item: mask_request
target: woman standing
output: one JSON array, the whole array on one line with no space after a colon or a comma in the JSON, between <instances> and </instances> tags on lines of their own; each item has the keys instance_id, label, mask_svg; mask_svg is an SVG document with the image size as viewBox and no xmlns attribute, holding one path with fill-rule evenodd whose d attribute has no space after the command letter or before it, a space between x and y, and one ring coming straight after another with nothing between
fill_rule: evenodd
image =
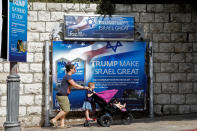
<instances>
[{"instance_id":1,"label":"woman standing","mask_svg":"<svg viewBox=\"0 0 197 131\"><path fill-rule=\"evenodd\" d=\"M54 118L49 121L55 126L59 126L58 125L57 121L60 119L60 127L64 127L64 121L65 117L70 110L70 103L68 97L68 96L71 92L71 88L73 87L77 89L84 89L88 90L89 89L88 87L84 87L78 84L73 80L71 76L76 72L75 66L73 64L70 63L66 64L66 71L67 73L62 80L61 85L61 86L58 91L56 95L57 100L60 106L61 110Z\"/></svg>"}]
</instances>

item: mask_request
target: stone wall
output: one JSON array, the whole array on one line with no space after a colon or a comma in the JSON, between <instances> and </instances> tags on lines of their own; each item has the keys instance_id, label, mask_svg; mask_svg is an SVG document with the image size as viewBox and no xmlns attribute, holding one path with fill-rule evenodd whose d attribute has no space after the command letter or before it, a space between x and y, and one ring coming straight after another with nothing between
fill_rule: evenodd
<instances>
[{"instance_id":1,"label":"stone wall","mask_svg":"<svg viewBox=\"0 0 197 131\"><path fill-rule=\"evenodd\" d=\"M165 115L166 114L181 114L197 112L197 35L197 8L190 5L164 4L134 4L132 5L116 5L116 14L127 15L131 15L135 16L135 27L139 24L144 25L145 39L148 40L153 41L154 51L154 110L155 114ZM39 126L45 118L43 118L44 110L44 52L45 40L50 40L52 32L56 29L59 33L61 39L63 39L63 19L64 14L94 14L96 10L96 4L83 4L49 3L29 3L28 20L28 44L27 63L18 62L18 73L21 77L20 92L20 105L19 112L20 120L23 126ZM5 121L6 111L6 80L9 73L9 62L0 62L0 128Z\"/></svg>"}]
</instances>

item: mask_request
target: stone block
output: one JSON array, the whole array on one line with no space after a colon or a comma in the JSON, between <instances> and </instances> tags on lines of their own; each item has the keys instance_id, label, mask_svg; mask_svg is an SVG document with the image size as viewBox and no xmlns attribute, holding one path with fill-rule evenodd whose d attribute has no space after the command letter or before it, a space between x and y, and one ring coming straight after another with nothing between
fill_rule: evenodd
<instances>
[{"instance_id":1,"label":"stone block","mask_svg":"<svg viewBox=\"0 0 197 131\"><path fill-rule=\"evenodd\" d=\"M186 93L192 93L193 91L193 83L179 83L179 93L185 94Z\"/></svg>"},{"instance_id":2,"label":"stone block","mask_svg":"<svg viewBox=\"0 0 197 131\"><path fill-rule=\"evenodd\" d=\"M152 13L141 13L140 16L140 22L154 22L154 14Z\"/></svg>"},{"instance_id":3,"label":"stone block","mask_svg":"<svg viewBox=\"0 0 197 131\"><path fill-rule=\"evenodd\" d=\"M163 23L152 23L154 24L150 24L150 32L154 32L152 33L159 32L163 32Z\"/></svg>"},{"instance_id":4,"label":"stone block","mask_svg":"<svg viewBox=\"0 0 197 131\"><path fill-rule=\"evenodd\" d=\"M197 42L197 33L189 33L189 42Z\"/></svg>"},{"instance_id":5,"label":"stone block","mask_svg":"<svg viewBox=\"0 0 197 131\"><path fill-rule=\"evenodd\" d=\"M163 110L163 114L167 115L170 114L177 114L177 106L175 105L164 105Z\"/></svg>"},{"instance_id":6,"label":"stone block","mask_svg":"<svg viewBox=\"0 0 197 131\"><path fill-rule=\"evenodd\" d=\"M197 111L197 105L191 105L190 109L191 107L191 113L196 113Z\"/></svg>"},{"instance_id":7,"label":"stone block","mask_svg":"<svg viewBox=\"0 0 197 131\"><path fill-rule=\"evenodd\" d=\"M42 10L40 11L45 10L46 10L46 3L38 2L33 2L33 10L39 11Z\"/></svg>"},{"instance_id":8,"label":"stone block","mask_svg":"<svg viewBox=\"0 0 197 131\"><path fill-rule=\"evenodd\" d=\"M29 72L29 64L25 63L18 63L18 66L19 72L23 72L21 73L25 72Z\"/></svg>"},{"instance_id":9,"label":"stone block","mask_svg":"<svg viewBox=\"0 0 197 131\"><path fill-rule=\"evenodd\" d=\"M0 107L0 117L5 117L6 115L6 107Z\"/></svg>"},{"instance_id":10,"label":"stone block","mask_svg":"<svg viewBox=\"0 0 197 131\"><path fill-rule=\"evenodd\" d=\"M184 52L192 52L192 43L176 43L175 46L175 52L179 53Z\"/></svg>"},{"instance_id":11,"label":"stone block","mask_svg":"<svg viewBox=\"0 0 197 131\"><path fill-rule=\"evenodd\" d=\"M190 113L190 105L180 105L179 108L179 114L183 114Z\"/></svg>"},{"instance_id":12,"label":"stone block","mask_svg":"<svg viewBox=\"0 0 197 131\"><path fill-rule=\"evenodd\" d=\"M79 11L81 11L81 12L96 12L97 4L83 4L81 3L79 4ZM125 10L130 8L127 8L127 6L125 6ZM131 9L130 10L131 10Z\"/></svg>"},{"instance_id":13,"label":"stone block","mask_svg":"<svg viewBox=\"0 0 197 131\"><path fill-rule=\"evenodd\" d=\"M164 12L173 12L173 13L181 11L179 9L179 5L175 4L164 4Z\"/></svg>"},{"instance_id":14,"label":"stone block","mask_svg":"<svg viewBox=\"0 0 197 131\"><path fill-rule=\"evenodd\" d=\"M171 82L183 82L187 81L186 78L186 73L172 73L171 76Z\"/></svg>"},{"instance_id":15,"label":"stone block","mask_svg":"<svg viewBox=\"0 0 197 131\"><path fill-rule=\"evenodd\" d=\"M171 62L185 62L185 58L186 60L185 56L186 57L184 53L172 53L171 56Z\"/></svg>"},{"instance_id":16,"label":"stone block","mask_svg":"<svg viewBox=\"0 0 197 131\"><path fill-rule=\"evenodd\" d=\"M197 62L197 53L192 53L192 62Z\"/></svg>"},{"instance_id":17,"label":"stone block","mask_svg":"<svg viewBox=\"0 0 197 131\"><path fill-rule=\"evenodd\" d=\"M0 83L6 83L7 81L7 76L10 74L8 73L0 73Z\"/></svg>"},{"instance_id":18,"label":"stone block","mask_svg":"<svg viewBox=\"0 0 197 131\"><path fill-rule=\"evenodd\" d=\"M30 116L20 117L19 120L24 127L33 126L31 127L35 126L37 127L42 125L39 123L43 123L42 116L40 115L28 115Z\"/></svg>"},{"instance_id":19,"label":"stone block","mask_svg":"<svg viewBox=\"0 0 197 131\"><path fill-rule=\"evenodd\" d=\"M162 115L164 113L161 112L162 108L162 106L160 105L154 105L154 113L157 115Z\"/></svg>"},{"instance_id":20,"label":"stone block","mask_svg":"<svg viewBox=\"0 0 197 131\"><path fill-rule=\"evenodd\" d=\"M41 73L34 73L34 82L43 82L44 78L43 79L43 74Z\"/></svg>"},{"instance_id":21,"label":"stone block","mask_svg":"<svg viewBox=\"0 0 197 131\"><path fill-rule=\"evenodd\" d=\"M0 63L0 72L3 72L3 63Z\"/></svg>"},{"instance_id":22,"label":"stone block","mask_svg":"<svg viewBox=\"0 0 197 131\"><path fill-rule=\"evenodd\" d=\"M125 6L121 4L116 4L115 7L115 14L117 14L118 15L123 13L124 14L125 13L132 12L132 7L133 9L132 5L125 5Z\"/></svg>"},{"instance_id":23,"label":"stone block","mask_svg":"<svg viewBox=\"0 0 197 131\"><path fill-rule=\"evenodd\" d=\"M164 26L164 32L171 32L169 33L174 32L181 32L181 23L165 23Z\"/></svg>"},{"instance_id":24,"label":"stone block","mask_svg":"<svg viewBox=\"0 0 197 131\"><path fill-rule=\"evenodd\" d=\"M187 42L187 34L185 33L172 33L171 36L171 41L174 42Z\"/></svg>"},{"instance_id":25,"label":"stone block","mask_svg":"<svg viewBox=\"0 0 197 131\"><path fill-rule=\"evenodd\" d=\"M27 62L33 62L34 55L32 54L34 53L27 53Z\"/></svg>"},{"instance_id":26,"label":"stone block","mask_svg":"<svg viewBox=\"0 0 197 131\"><path fill-rule=\"evenodd\" d=\"M45 22L28 22L28 31L33 32L45 32Z\"/></svg>"},{"instance_id":27,"label":"stone block","mask_svg":"<svg viewBox=\"0 0 197 131\"><path fill-rule=\"evenodd\" d=\"M22 117L20 116L25 116L27 114L26 109L26 107L24 106L19 106L19 116Z\"/></svg>"},{"instance_id":28,"label":"stone block","mask_svg":"<svg viewBox=\"0 0 197 131\"><path fill-rule=\"evenodd\" d=\"M162 4L147 4L147 12L163 12L164 8L164 5Z\"/></svg>"},{"instance_id":29,"label":"stone block","mask_svg":"<svg viewBox=\"0 0 197 131\"><path fill-rule=\"evenodd\" d=\"M63 22L64 18L64 12L51 12L51 20L49 21L56 21L54 22L61 21Z\"/></svg>"},{"instance_id":30,"label":"stone block","mask_svg":"<svg viewBox=\"0 0 197 131\"><path fill-rule=\"evenodd\" d=\"M168 94L158 94L160 95L156 95L156 103L159 104L170 104L170 95Z\"/></svg>"},{"instance_id":31,"label":"stone block","mask_svg":"<svg viewBox=\"0 0 197 131\"><path fill-rule=\"evenodd\" d=\"M159 52L159 43L155 43L157 42L153 43L153 52L155 53ZM149 34L150 34L150 33L149 32ZM153 56L154 56L154 55L153 54Z\"/></svg>"},{"instance_id":32,"label":"stone block","mask_svg":"<svg viewBox=\"0 0 197 131\"><path fill-rule=\"evenodd\" d=\"M44 105L44 96L40 95L36 95L35 98L35 105L40 105L38 106Z\"/></svg>"},{"instance_id":33,"label":"stone block","mask_svg":"<svg viewBox=\"0 0 197 131\"><path fill-rule=\"evenodd\" d=\"M153 63L153 72L161 72L161 64L159 63Z\"/></svg>"},{"instance_id":34,"label":"stone block","mask_svg":"<svg viewBox=\"0 0 197 131\"><path fill-rule=\"evenodd\" d=\"M165 73L174 72L178 72L178 64L176 63L161 63L161 72L167 72Z\"/></svg>"},{"instance_id":35,"label":"stone block","mask_svg":"<svg viewBox=\"0 0 197 131\"><path fill-rule=\"evenodd\" d=\"M37 11L28 11L28 21L37 21L38 20L37 15Z\"/></svg>"},{"instance_id":36,"label":"stone block","mask_svg":"<svg viewBox=\"0 0 197 131\"><path fill-rule=\"evenodd\" d=\"M163 62L170 62L170 53L154 53L153 56L153 61L158 63Z\"/></svg>"},{"instance_id":37,"label":"stone block","mask_svg":"<svg viewBox=\"0 0 197 131\"><path fill-rule=\"evenodd\" d=\"M197 94L186 94L186 104L197 104Z\"/></svg>"},{"instance_id":38,"label":"stone block","mask_svg":"<svg viewBox=\"0 0 197 131\"><path fill-rule=\"evenodd\" d=\"M43 72L42 67L42 63L39 63L35 64L30 64L30 72Z\"/></svg>"},{"instance_id":39,"label":"stone block","mask_svg":"<svg viewBox=\"0 0 197 131\"><path fill-rule=\"evenodd\" d=\"M197 43L193 43L193 51L196 52L197 52Z\"/></svg>"},{"instance_id":40,"label":"stone block","mask_svg":"<svg viewBox=\"0 0 197 131\"><path fill-rule=\"evenodd\" d=\"M46 32L50 33L54 30L61 29L63 29L63 23L62 25L58 22L46 22Z\"/></svg>"},{"instance_id":41,"label":"stone block","mask_svg":"<svg viewBox=\"0 0 197 131\"><path fill-rule=\"evenodd\" d=\"M197 12L193 12L195 13L192 13L192 22L197 22Z\"/></svg>"},{"instance_id":42,"label":"stone block","mask_svg":"<svg viewBox=\"0 0 197 131\"><path fill-rule=\"evenodd\" d=\"M187 76L187 80L190 82L197 82L197 73L188 73Z\"/></svg>"},{"instance_id":43,"label":"stone block","mask_svg":"<svg viewBox=\"0 0 197 131\"><path fill-rule=\"evenodd\" d=\"M186 103L185 99L185 95L177 94L172 94L171 97L171 104L185 104Z\"/></svg>"},{"instance_id":44,"label":"stone block","mask_svg":"<svg viewBox=\"0 0 197 131\"><path fill-rule=\"evenodd\" d=\"M0 96L6 95L7 93L7 88L6 84L2 84L1 82L0 87Z\"/></svg>"},{"instance_id":45,"label":"stone block","mask_svg":"<svg viewBox=\"0 0 197 131\"><path fill-rule=\"evenodd\" d=\"M6 63L8 62L4 63L4 72L5 72L9 73L10 71L10 63Z\"/></svg>"},{"instance_id":46,"label":"stone block","mask_svg":"<svg viewBox=\"0 0 197 131\"><path fill-rule=\"evenodd\" d=\"M132 5L133 7L133 12L146 12L146 4L134 4Z\"/></svg>"},{"instance_id":47,"label":"stone block","mask_svg":"<svg viewBox=\"0 0 197 131\"><path fill-rule=\"evenodd\" d=\"M21 83L32 83L33 81L33 75L29 73L18 73L18 74L20 77Z\"/></svg>"},{"instance_id":48,"label":"stone block","mask_svg":"<svg viewBox=\"0 0 197 131\"><path fill-rule=\"evenodd\" d=\"M155 83L156 82L170 82L170 74L168 73L156 73L156 77L155 75L156 79Z\"/></svg>"},{"instance_id":49,"label":"stone block","mask_svg":"<svg viewBox=\"0 0 197 131\"><path fill-rule=\"evenodd\" d=\"M184 61L190 63L188 62L192 63L193 59L192 57L192 53L186 53L185 55L186 59L185 57L186 61Z\"/></svg>"},{"instance_id":50,"label":"stone block","mask_svg":"<svg viewBox=\"0 0 197 131\"><path fill-rule=\"evenodd\" d=\"M25 84L24 89L24 93L27 94L38 94L38 95L42 94L42 85L43 87L42 83L37 83L35 84Z\"/></svg>"},{"instance_id":51,"label":"stone block","mask_svg":"<svg viewBox=\"0 0 197 131\"><path fill-rule=\"evenodd\" d=\"M41 114L42 110L42 106L31 106L27 107L27 114L30 115L34 115Z\"/></svg>"},{"instance_id":52,"label":"stone block","mask_svg":"<svg viewBox=\"0 0 197 131\"><path fill-rule=\"evenodd\" d=\"M1 100L0 98L1 102L0 103L2 107L6 106L5 107L7 106L7 96L1 96Z\"/></svg>"},{"instance_id":53,"label":"stone block","mask_svg":"<svg viewBox=\"0 0 197 131\"><path fill-rule=\"evenodd\" d=\"M38 21L50 21L51 19L50 12L46 11L39 11L38 14Z\"/></svg>"},{"instance_id":54,"label":"stone block","mask_svg":"<svg viewBox=\"0 0 197 131\"><path fill-rule=\"evenodd\" d=\"M19 94L22 95L24 94L24 84L21 84L20 82L20 89Z\"/></svg>"},{"instance_id":55,"label":"stone block","mask_svg":"<svg viewBox=\"0 0 197 131\"><path fill-rule=\"evenodd\" d=\"M191 63L179 63L179 72L193 72L193 64Z\"/></svg>"},{"instance_id":56,"label":"stone block","mask_svg":"<svg viewBox=\"0 0 197 131\"><path fill-rule=\"evenodd\" d=\"M160 43L160 48L159 46L160 52L174 52L174 43Z\"/></svg>"},{"instance_id":57,"label":"stone block","mask_svg":"<svg viewBox=\"0 0 197 131\"><path fill-rule=\"evenodd\" d=\"M191 22L191 14L189 13L171 13L171 14L170 18L171 22Z\"/></svg>"},{"instance_id":58,"label":"stone block","mask_svg":"<svg viewBox=\"0 0 197 131\"><path fill-rule=\"evenodd\" d=\"M52 12L57 11L61 11L62 9L62 4L60 3L47 3L46 6L47 6L46 9Z\"/></svg>"},{"instance_id":59,"label":"stone block","mask_svg":"<svg viewBox=\"0 0 197 131\"><path fill-rule=\"evenodd\" d=\"M28 42L28 47L27 48L28 52L36 53L37 52L43 52L44 50L44 42Z\"/></svg>"},{"instance_id":60,"label":"stone block","mask_svg":"<svg viewBox=\"0 0 197 131\"><path fill-rule=\"evenodd\" d=\"M40 33L40 41L44 41L43 42L51 39L50 38L51 33Z\"/></svg>"},{"instance_id":61,"label":"stone block","mask_svg":"<svg viewBox=\"0 0 197 131\"><path fill-rule=\"evenodd\" d=\"M178 83L162 83L162 93L177 93L178 91Z\"/></svg>"},{"instance_id":62,"label":"stone block","mask_svg":"<svg viewBox=\"0 0 197 131\"><path fill-rule=\"evenodd\" d=\"M154 90L154 94L158 94L161 93L161 83L153 83Z\"/></svg>"},{"instance_id":63,"label":"stone block","mask_svg":"<svg viewBox=\"0 0 197 131\"><path fill-rule=\"evenodd\" d=\"M34 105L34 96L32 95L26 95L24 96L23 94L21 97L20 95L19 104L21 106L29 106Z\"/></svg>"},{"instance_id":64,"label":"stone block","mask_svg":"<svg viewBox=\"0 0 197 131\"><path fill-rule=\"evenodd\" d=\"M182 26L182 32L195 32L196 30L196 24L192 23L183 23Z\"/></svg>"},{"instance_id":65,"label":"stone block","mask_svg":"<svg viewBox=\"0 0 197 131\"><path fill-rule=\"evenodd\" d=\"M42 53L36 53L34 54L35 58L34 56L34 62L44 62L44 54Z\"/></svg>"},{"instance_id":66,"label":"stone block","mask_svg":"<svg viewBox=\"0 0 197 131\"><path fill-rule=\"evenodd\" d=\"M169 22L169 13L156 13L155 16L155 22Z\"/></svg>"},{"instance_id":67,"label":"stone block","mask_svg":"<svg viewBox=\"0 0 197 131\"><path fill-rule=\"evenodd\" d=\"M197 64L194 64L194 72L197 72Z\"/></svg>"},{"instance_id":68,"label":"stone block","mask_svg":"<svg viewBox=\"0 0 197 131\"><path fill-rule=\"evenodd\" d=\"M33 9L33 3L32 2L28 2L28 11L34 10Z\"/></svg>"},{"instance_id":69,"label":"stone block","mask_svg":"<svg viewBox=\"0 0 197 131\"><path fill-rule=\"evenodd\" d=\"M38 41L39 41L39 33L37 32L28 32L27 35L27 39L30 43L30 41L35 41L33 42Z\"/></svg>"},{"instance_id":70,"label":"stone block","mask_svg":"<svg viewBox=\"0 0 197 131\"><path fill-rule=\"evenodd\" d=\"M64 3L66 4L62 4L62 11L70 12L75 11L75 12L79 12L79 4L71 3Z\"/></svg>"},{"instance_id":71,"label":"stone block","mask_svg":"<svg viewBox=\"0 0 197 131\"><path fill-rule=\"evenodd\" d=\"M162 43L169 42L170 42L170 34L168 33L159 33L155 34L154 32L153 37L153 41L156 42L162 42L160 43L164 42Z\"/></svg>"}]
</instances>

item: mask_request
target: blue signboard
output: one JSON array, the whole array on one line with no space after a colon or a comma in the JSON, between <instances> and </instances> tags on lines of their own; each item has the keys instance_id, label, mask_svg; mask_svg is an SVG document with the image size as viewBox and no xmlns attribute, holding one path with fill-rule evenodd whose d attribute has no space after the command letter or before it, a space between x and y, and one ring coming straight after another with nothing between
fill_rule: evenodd
<instances>
[{"instance_id":1,"label":"blue signboard","mask_svg":"<svg viewBox=\"0 0 197 131\"><path fill-rule=\"evenodd\" d=\"M99 15L93 16L87 16L69 15L65 15L64 18L65 27L64 38L66 40L113 40L126 40L124 41L134 40L134 17L130 16L119 16L115 15L111 17L105 16L97 16Z\"/></svg>"},{"instance_id":2,"label":"blue signboard","mask_svg":"<svg viewBox=\"0 0 197 131\"><path fill-rule=\"evenodd\" d=\"M120 41L112 42L87 42L58 41L54 41L53 44L53 103L53 107L57 109L58 108L58 104L55 97L57 91L61 84L61 80L66 73L65 70L65 64L69 61L74 63L77 71L72 77L75 81L79 83L83 83L87 86L88 82L94 82L96 87L95 89L97 93L104 90L114 89L118 89L118 93L114 97L118 98L121 102L126 102L127 106L130 110L143 110L145 107L146 90L147 86L146 83L145 62L146 42L118 42ZM85 98L85 90L72 90L69 97L71 105L71 109L75 110L81 109ZM57 61L62 64L57 64Z\"/></svg>"},{"instance_id":3,"label":"blue signboard","mask_svg":"<svg viewBox=\"0 0 197 131\"><path fill-rule=\"evenodd\" d=\"M26 62L27 48L27 19L28 13L27 15L28 8L28 4L27 0L9 0L9 38L8 44L9 48L8 49L8 57L9 61L24 62Z\"/></svg>"}]
</instances>

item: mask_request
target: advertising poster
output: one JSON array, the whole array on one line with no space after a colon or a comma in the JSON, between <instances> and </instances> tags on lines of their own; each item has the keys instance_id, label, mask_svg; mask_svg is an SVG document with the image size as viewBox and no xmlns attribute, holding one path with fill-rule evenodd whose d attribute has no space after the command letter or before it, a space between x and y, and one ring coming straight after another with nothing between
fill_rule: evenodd
<instances>
[{"instance_id":1,"label":"advertising poster","mask_svg":"<svg viewBox=\"0 0 197 131\"><path fill-rule=\"evenodd\" d=\"M95 90L97 92L113 89L118 89L117 95L113 96L123 102L126 102L127 106L130 110L144 110L145 106L146 90L147 86L146 83L145 62L146 42L118 42L120 41L112 42L89 42L53 41L53 105L54 109L58 109L58 104L56 100L56 93L61 84L61 80L65 74L65 64L69 61L76 65L77 72L72 77L76 82L83 83L87 86L88 82L94 82L96 87ZM85 97L85 90L75 90L77 89L71 91L71 93L69 97L71 105L71 110L81 110Z\"/></svg>"},{"instance_id":2,"label":"advertising poster","mask_svg":"<svg viewBox=\"0 0 197 131\"><path fill-rule=\"evenodd\" d=\"M8 57L9 61L24 62L26 62L27 48L27 19L28 13L27 15L28 8L28 4L27 0L9 0L9 30L8 51Z\"/></svg>"},{"instance_id":3,"label":"advertising poster","mask_svg":"<svg viewBox=\"0 0 197 131\"><path fill-rule=\"evenodd\" d=\"M64 39L67 40L113 40L113 41L120 40L126 40L126 41L130 40L134 40L134 17L132 16L124 16L112 15L112 17L106 16L98 16L100 15L90 16L86 15L86 16L69 15L65 15L64 18L64 22L65 26L64 28L65 30L64 35Z\"/></svg>"}]
</instances>

